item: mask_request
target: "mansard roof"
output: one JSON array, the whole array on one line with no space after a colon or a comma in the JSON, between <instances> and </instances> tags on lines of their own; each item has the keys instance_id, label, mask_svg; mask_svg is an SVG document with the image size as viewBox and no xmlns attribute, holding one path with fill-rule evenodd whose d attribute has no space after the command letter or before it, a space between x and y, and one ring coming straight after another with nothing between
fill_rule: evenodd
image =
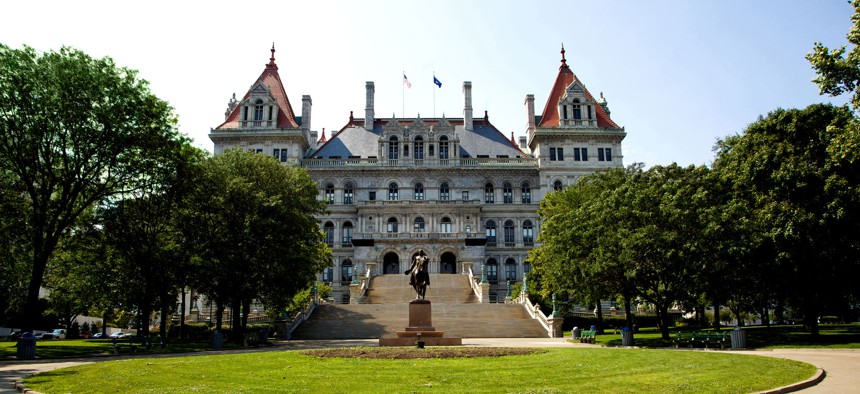
<instances>
[{"instance_id":1,"label":"mansard roof","mask_svg":"<svg viewBox=\"0 0 860 394\"><path fill-rule=\"evenodd\" d=\"M559 121L558 105L559 101L564 95L568 87L578 80L585 90L585 94L588 100L596 102L594 98L568 66L564 55L565 51L562 45L562 57L561 64L557 78L550 92L542 114L537 122L537 127L558 127ZM620 128L606 113L600 104L594 106L597 120L597 126L603 128Z\"/></svg>"},{"instance_id":2,"label":"mansard roof","mask_svg":"<svg viewBox=\"0 0 860 394\"><path fill-rule=\"evenodd\" d=\"M368 130L363 127L365 119L352 119L311 156L311 158L324 158L375 157L379 156L378 147L378 141L383 135L383 128L390 127L393 120L401 127L410 127L417 123L433 127L437 135L443 134L448 136L449 140L459 139L459 150L458 157L476 157L483 156L495 158L500 156L513 158L518 157L529 157L507 138L486 118L473 120L473 130L465 130L463 118L450 119L446 118L395 118L375 119L373 130ZM425 138L425 144L429 142Z\"/></svg>"},{"instance_id":3,"label":"mansard roof","mask_svg":"<svg viewBox=\"0 0 860 394\"><path fill-rule=\"evenodd\" d=\"M215 129L234 129L239 127L239 123L242 105L251 97L251 88L261 84L267 87L272 97L277 103L279 110L277 114L277 128L298 128L300 123L300 119L297 120L278 72L278 68L274 57L275 49L273 44L271 51L270 61L265 67L258 79L244 95L241 103L235 107L223 123Z\"/></svg>"}]
</instances>

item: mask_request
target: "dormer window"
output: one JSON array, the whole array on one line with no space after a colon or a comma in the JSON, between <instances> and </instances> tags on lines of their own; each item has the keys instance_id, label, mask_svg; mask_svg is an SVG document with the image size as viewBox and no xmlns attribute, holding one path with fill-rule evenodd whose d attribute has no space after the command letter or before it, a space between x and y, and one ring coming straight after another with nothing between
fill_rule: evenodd
<instances>
[{"instance_id":1,"label":"dormer window","mask_svg":"<svg viewBox=\"0 0 860 394\"><path fill-rule=\"evenodd\" d=\"M574 98L572 107L573 111L573 119L576 120L581 120L582 118L582 113L581 109L580 100L579 99L575 99Z\"/></svg>"},{"instance_id":2,"label":"dormer window","mask_svg":"<svg viewBox=\"0 0 860 394\"><path fill-rule=\"evenodd\" d=\"M264 105L263 107L263 102L261 99L257 99L255 103L254 110L254 119L255 121L259 121L263 120L263 112ZM255 126L259 126L259 124L255 124Z\"/></svg>"},{"instance_id":3,"label":"dormer window","mask_svg":"<svg viewBox=\"0 0 860 394\"><path fill-rule=\"evenodd\" d=\"M392 136L389 140L388 158L391 159L397 159L399 158L399 154L398 139L396 136Z\"/></svg>"}]
</instances>

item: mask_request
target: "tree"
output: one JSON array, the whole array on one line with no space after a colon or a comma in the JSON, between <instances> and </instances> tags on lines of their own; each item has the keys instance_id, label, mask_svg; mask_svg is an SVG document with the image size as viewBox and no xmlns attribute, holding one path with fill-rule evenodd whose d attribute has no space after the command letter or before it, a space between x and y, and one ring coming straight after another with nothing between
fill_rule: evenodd
<instances>
[{"instance_id":1,"label":"tree","mask_svg":"<svg viewBox=\"0 0 860 394\"><path fill-rule=\"evenodd\" d=\"M854 13L851 18L854 24L847 35L847 39L852 45L852 49L846 54L846 46L833 50L826 47L820 42L816 42L812 52L806 56L818 75L813 81L818 85L821 93L836 96L846 93L853 93L851 103L855 110L860 109L860 0L855 0L851 3L854 8Z\"/></svg>"},{"instance_id":2,"label":"tree","mask_svg":"<svg viewBox=\"0 0 860 394\"><path fill-rule=\"evenodd\" d=\"M300 168L282 165L269 156L238 150L231 150L206 160L203 167L203 175L194 199L194 207L183 220L186 235L197 248L200 266L196 273L199 290L218 303L218 330L222 308L229 305L233 311L233 340L240 340L251 302L258 301L266 304L267 309L282 310L288 306L297 292L307 287L314 279L314 275L329 264L330 253L314 215L324 213L325 203L316 200L317 190L306 171Z\"/></svg>"},{"instance_id":3,"label":"tree","mask_svg":"<svg viewBox=\"0 0 860 394\"><path fill-rule=\"evenodd\" d=\"M138 78L136 71L116 66L110 58L94 59L80 51L68 47L40 54L31 48L12 49L0 43L0 168L13 174L24 188L28 207L29 247L32 261L26 300L24 330L32 330L35 325L39 292L47 265L63 234L88 207L114 196L135 193L148 184L159 180L161 172L169 169L177 149L189 141L176 131L176 119L170 106L150 93L147 82Z\"/></svg>"},{"instance_id":4,"label":"tree","mask_svg":"<svg viewBox=\"0 0 860 394\"><path fill-rule=\"evenodd\" d=\"M801 110L776 110L752 124L740 135L729 137L720 143L714 167L733 180L733 187L751 208L756 225L762 232L771 254L763 259L772 261L778 269L768 273L780 286L790 304L802 311L804 321L814 338L818 336L817 320L822 313L843 314L849 308L848 298L859 293L854 279L860 272L860 180L860 161L856 161L856 152L845 150L847 146L857 146L857 124L849 108L817 104Z\"/></svg>"},{"instance_id":5,"label":"tree","mask_svg":"<svg viewBox=\"0 0 860 394\"><path fill-rule=\"evenodd\" d=\"M23 191L23 187L10 172L0 168L0 250L4 251L0 255L0 324L5 324L9 326L18 326L16 310L20 310L20 305L24 302L27 286L25 273L29 271L29 265L33 260L28 259L27 234L27 206Z\"/></svg>"}]
</instances>

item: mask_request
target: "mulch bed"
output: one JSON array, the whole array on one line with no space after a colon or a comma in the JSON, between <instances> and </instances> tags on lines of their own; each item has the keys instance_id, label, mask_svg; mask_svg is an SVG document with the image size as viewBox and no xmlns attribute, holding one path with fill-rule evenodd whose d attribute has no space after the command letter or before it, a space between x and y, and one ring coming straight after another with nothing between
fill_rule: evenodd
<instances>
[{"instance_id":1,"label":"mulch bed","mask_svg":"<svg viewBox=\"0 0 860 394\"><path fill-rule=\"evenodd\" d=\"M525 355L545 352L545 349L529 348L474 347L430 347L422 349L407 347L381 347L379 348L341 348L310 350L302 351L303 354L322 358L332 357L341 358L401 359L449 358L495 357Z\"/></svg>"}]
</instances>

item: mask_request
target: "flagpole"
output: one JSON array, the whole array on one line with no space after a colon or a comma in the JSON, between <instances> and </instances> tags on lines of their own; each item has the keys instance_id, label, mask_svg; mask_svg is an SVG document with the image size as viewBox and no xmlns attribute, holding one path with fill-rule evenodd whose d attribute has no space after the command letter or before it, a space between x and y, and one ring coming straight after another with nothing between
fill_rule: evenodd
<instances>
[{"instance_id":1,"label":"flagpole","mask_svg":"<svg viewBox=\"0 0 860 394\"><path fill-rule=\"evenodd\" d=\"M402 105L401 118L405 118L405 70L401 72L404 78L401 83L402 87Z\"/></svg>"},{"instance_id":2,"label":"flagpole","mask_svg":"<svg viewBox=\"0 0 860 394\"><path fill-rule=\"evenodd\" d=\"M436 117L435 108L435 94L436 88L433 88L433 115L434 119ZM433 72L434 80L434 86L435 84L435 71Z\"/></svg>"}]
</instances>

